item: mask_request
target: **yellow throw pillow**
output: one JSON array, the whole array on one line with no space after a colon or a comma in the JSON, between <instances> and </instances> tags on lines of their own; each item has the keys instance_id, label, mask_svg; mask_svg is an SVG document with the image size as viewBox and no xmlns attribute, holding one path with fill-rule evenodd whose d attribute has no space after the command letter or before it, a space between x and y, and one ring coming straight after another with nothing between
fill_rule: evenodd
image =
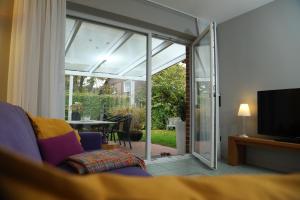
<instances>
[{"instance_id":1,"label":"yellow throw pillow","mask_svg":"<svg viewBox=\"0 0 300 200\"><path fill-rule=\"evenodd\" d=\"M44 139L54 137L65 134L69 132L74 131L77 138L80 143L80 139L81 139L77 131L76 131L65 121L61 119L48 118L40 117L35 117L30 114L28 114L28 115L31 120L33 128L38 139Z\"/></svg>"}]
</instances>

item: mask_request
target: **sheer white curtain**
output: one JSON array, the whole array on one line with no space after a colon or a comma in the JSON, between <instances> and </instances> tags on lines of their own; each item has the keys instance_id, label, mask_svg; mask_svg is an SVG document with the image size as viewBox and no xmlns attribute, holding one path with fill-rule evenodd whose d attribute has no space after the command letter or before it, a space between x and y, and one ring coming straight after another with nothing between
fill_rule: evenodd
<instances>
[{"instance_id":1,"label":"sheer white curtain","mask_svg":"<svg viewBox=\"0 0 300 200\"><path fill-rule=\"evenodd\" d=\"M8 102L18 105L35 115L62 118L64 117L64 47L66 8L66 0L15 0L14 5L12 32L8 81L8 92L7 94Z\"/></svg>"}]
</instances>

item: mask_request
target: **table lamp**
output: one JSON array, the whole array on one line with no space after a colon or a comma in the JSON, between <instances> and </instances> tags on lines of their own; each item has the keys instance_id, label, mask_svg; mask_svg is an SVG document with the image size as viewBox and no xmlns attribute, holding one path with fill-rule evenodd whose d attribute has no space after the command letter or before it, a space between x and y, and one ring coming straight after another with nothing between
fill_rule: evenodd
<instances>
[{"instance_id":1,"label":"table lamp","mask_svg":"<svg viewBox=\"0 0 300 200\"><path fill-rule=\"evenodd\" d=\"M239 110L238 112L238 116L241 117L242 117L242 134L240 136L244 137L248 137L245 132L246 125L246 121L245 121L247 117L250 117L251 115L250 111L249 106L248 104L240 104Z\"/></svg>"}]
</instances>

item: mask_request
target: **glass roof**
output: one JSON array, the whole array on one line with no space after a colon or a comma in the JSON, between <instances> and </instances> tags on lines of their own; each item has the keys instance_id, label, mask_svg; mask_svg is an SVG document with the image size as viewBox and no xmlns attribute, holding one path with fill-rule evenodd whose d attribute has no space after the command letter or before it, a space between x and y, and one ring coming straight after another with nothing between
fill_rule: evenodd
<instances>
[{"instance_id":1,"label":"glass roof","mask_svg":"<svg viewBox=\"0 0 300 200\"><path fill-rule=\"evenodd\" d=\"M172 45L163 50L152 57L152 74L154 74L168 67L181 61L185 59L185 46L177 44L172 44ZM145 61L139 65L134 69L130 71L125 75L130 76L137 76L141 77L145 76L145 73L143 69L145 69L146 65L146 61Z\"/></svg>"},{"instance_id":2,"label":"glass roof","mask_svg":"<svg viewBox=\"0 0 300 200\"><path fill-rule=\"evenodd\" d=\"M106 78L131 79L134 80L145 80L146 70L146 63L147 37L144 35L108 26L96 24L84 21L67 18L66 21L66 36L65 69L68 74L87 76L94 76ZM164 69L185 59L185 46L156 38L152 38L152 75Z\"/></svg>"},{"instance_id":3,"label":"glass roof","mask_svg":"<svg viewBox=\"0 0 300 200\"><path fill-rule=\"evenodd\" d=\"M146 36L137 34L135 34L129 38L121 47L114 52L112 56L111 55L104 64L100 66L96 72L109 73L117 74L121 72L126 67L133 63L135 60L144 55L145 55L146 47Z\"/></svg>"}]
</instances>

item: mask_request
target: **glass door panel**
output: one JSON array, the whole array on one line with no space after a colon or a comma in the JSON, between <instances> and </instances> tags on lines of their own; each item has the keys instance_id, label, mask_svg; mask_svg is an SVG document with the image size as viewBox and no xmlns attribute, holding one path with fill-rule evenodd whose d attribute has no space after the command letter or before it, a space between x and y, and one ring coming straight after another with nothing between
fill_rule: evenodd
<instances>
[{"instance_id":1,"label":"glass door panel","mask_svg":"<svg viewBox=\"0 0 300 200\"><path fill-rule=\"evenodd\" d=\"M105 120L117 122L115 126L109 125L101 127L103 132L105 132L109 142L122 142L122 148L126 149L138 155L142 158L145 158L145 141L142 140L147 125L146 120L146 79L133 73L130 77L125 75L128 69L136 67L138 64L146 60L147 44L147 35L98 23L86 21L82 19L67 18L66 23L66 38L69 38L66 43L65 50L65 68L67 77L66 80L66 85L68 89L66 92L66 115L69 120ZM93 127L86 126L83 131L99 131ZM144 74L146 74L146 65L139 69ZM156 40L153 45L156 46L161 42ZM125 124L131 128L125 129Z\"/></svg>"},{"instance_id":2,"label":"glass door panel","mask_svg":"<svg viewBox=\"0 0 300 200\"><path fill-rule=\"evenodd\" d=\"M216 111L216 78L215 47L214 42L215 38L214 29L214 23L205 30L193 44L193 92L192 90L193 98L193 120L192 145L192 154L198 158L211 168L217 168L216 143L217 124Z\"/></svg>"}]
</instances>

